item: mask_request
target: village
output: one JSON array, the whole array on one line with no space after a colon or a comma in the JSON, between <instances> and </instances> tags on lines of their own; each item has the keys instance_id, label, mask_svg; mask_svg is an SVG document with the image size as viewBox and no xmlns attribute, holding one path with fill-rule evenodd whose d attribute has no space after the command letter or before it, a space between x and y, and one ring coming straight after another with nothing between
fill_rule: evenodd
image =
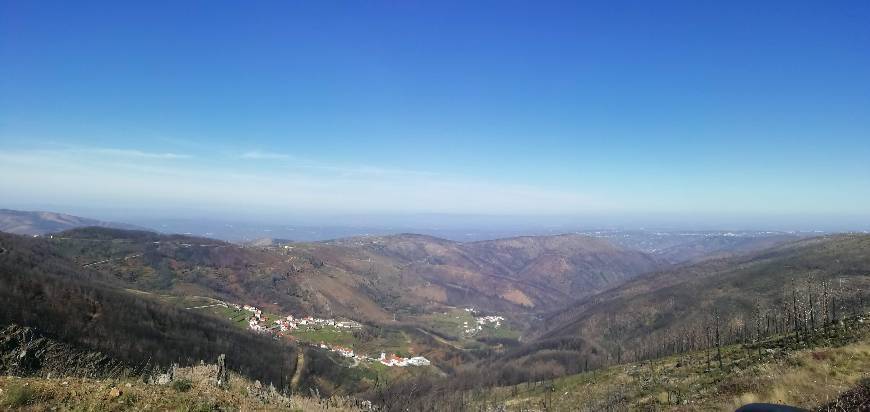
<instances>
[{"instance_id":1,"label":"village","mask_svg":"<svg viewBox=\"0 0 870 412\"><path fill-rule=\"evenodd\" d=\"M292 315L274 320L272 324L268 324L266 319L263 315L261 310L249 305L231 305L238 310L243 310L253 313L248 322L250 329L257 332L285 332L298 329L302 326L329 326L344 329L357 329L362 328L361 324L357 322L349 320L338 321L334 319L328 319L316 318L309 316L300 318L296 318Z\"/></svg>"},{"instance_id":2,"label":"village","mask_svg":"<svg viewBox=\"0 0 870 412\"><path fill-rule=\"evenodd\" d=\"M463 321L463 331L468 336L474 335L482 331L484 326L490 325L496 328L501 327L502 323L505 319L504 317L492 315L482 316L477 316L477 311L473 308L465 308L464 310L474 317L474 323L470 325L468 321Z\"/></svg>"},{"instance_id":3,"label":"village","mask_svg":"<svg viewBox=\"0 0 870 412\"><path fill-rule=\"evenodd\" d=\"M292 339L291 331L302 329L309 329L331 327L341 330L361 329L363 325L355 321L317 318L309 316L297 318L291 314L274 320L270 323L268 318L264 316L262 310L250 305L242 305L230 304L235 310L251 312L251 316L248 321L249 329L257 333L267 333L279 337L288 337ZM310 344L321 349L331 351L345 358L349 358L357 362L377 362L385 366L392 367L427 366L431 364L429 360L422 356L402 357L395 354L387 354L383 352L376 358L355 352L352 348L339 345L331 345L321 341L320 344Z\"/></svg>"}]
</instances>

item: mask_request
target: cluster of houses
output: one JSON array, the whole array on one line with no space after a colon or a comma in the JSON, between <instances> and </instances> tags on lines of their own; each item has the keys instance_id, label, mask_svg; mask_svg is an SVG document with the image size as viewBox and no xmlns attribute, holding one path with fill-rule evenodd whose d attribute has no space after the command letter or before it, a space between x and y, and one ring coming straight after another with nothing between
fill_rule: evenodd
<instances>
[{"instance_id":1,"label":"cluster of houses","mask_svg":"<svg viewBox=\"0 0 870 412\"><path fill-rule=\"evenodd\" d=\"M504 322L504 317L500 316L485 316L481 317L477 317L476 320L477 324L480 325L492 324L496 327L500 327L503 320Z\"/></svg>"},{"instance_id":2,"label":"cluster of houses","mask_svg":"<svg viewBox=\"0 0 870 412\"><path fill-rule=\"evenodd\" d=\"M353 358L359 360L364 360L365 356L355 354L353 349L345 347L338 345L330 346L322 342L318 345L322 349L329 350L347 358Z\"/></svg>"},{"instance_id":3,"label":"cluster of houses","mask_svg":"<svg viewBox=\"0 0 870 412\"><path fill-rule=\"evenodd\" d=\"M296 318L292 315L274 320L271 327L268 323L268 319L264 317L261 310L251 305L233 305L234 309L249 311L252 315L248 322L251 330L260 333L274 333L280 336L285 332L298 329L302 326L307 327L321 327L328 326L343 329L355 329L362 328L361 324L354 321L316 318L311 316ZM388 366L402 367L413 366L429 366L431 361L421 356L406 358L392 354L388 356L383 352L377 359L364 355L355 353L353 349L337 345L331 346L321 341L318 347L338 354L343 357L354 359L358 361L372 362L376 361Z\"/></svg>"},{"instance_id":4,"label":"cluster of houses","mask_svg":"<svg viewBox=\"0 0 870 412\"><path fill-rule=\"evenodd\" d=\"M300 326L313 327L318 327L329 326L342 329L358 329L363 326L357 322L346 320L340 321L333 319L328 319L316 318L309 316L301 318L295 318L291 315L289 315L285 318L276 320L274 322L281 332L286 332L284 331L299 329Z\"/></svg>"},{"instance_id":5,"label":"cluster of houses","mask_svg":"<svg viewBox=\"0 0 870 412\"><path fill-rule=\"evenodd\" d=\"M396 366L400 367L413 366L426 366L430 365L430 361L424 357L420 356L413 357L409 358L405 358L392 354L388 356L382 351L378 360L382 364L388 366Z\"/></svg>"},{"instance_id":6,"label":"cluster of houses","mask_svg":"<svg viewBox=\"0 0 870 412\"><path fill-rule=\"evenodd\" d=\"M329 326L342 329L358 329L362 327L360 323L349 320L341 320L317 318L310 316L300 318L296 318L292 315L274 320L271 325L267 323L267 319L263 316L261 310L251 305L231 305L238 310L244 310L252 313L252 317L248 321L250 329L257 332L285 332L298 329L302 326L311 327L318 327Z\"/></svg>"},{"instance_id":7,"label":"cluster of houses","mask_svg":"<svg viewBox=\"0 0 870 412\"><path fill-rule=\"evenodd\" d=\"M466 335L472 335L481 331L485 325L491 325L496 328L500 327L505 318L501 316L487 315L489 316L475 316L473 324L469 325L468 321L463 322L463 330ZM465 311L470 313L473 315L478 312L472 308L465 308Z\"/></svg>"},{"instance_id":8,"label":"cluster of houses","mask_svg":"<svg viewBox=\"0 0 870 412\"><path fill-rule=\"evenodd\" d=\"M395 354L386 355L383 351L377 359L364 355L354 353L353 349L345 347L339 345L331 346L322 342L318 345L322 349L329 350L338 354L346 358L351 358L361 362L372 362L376 361L386 366L395 367L422 366L427 366L432 363L426 358L421 356L417 356L408 358L402 357Z\"/></svg>"},{"instance_id":9,"label":"cluster of houses","mask_svg":"<svg viewBox=\"0 0 870 412\"><path fill-rule=\"evenodd\" d=\"M243 309L247 311L252 312L253 316L248 321L250 329L260 333L266 329L259 324L263 321L262 312L261 310L249 305L244 305ZM238 311L239 309L238 305L234 305Z\"/></svg>"}]
</instances>

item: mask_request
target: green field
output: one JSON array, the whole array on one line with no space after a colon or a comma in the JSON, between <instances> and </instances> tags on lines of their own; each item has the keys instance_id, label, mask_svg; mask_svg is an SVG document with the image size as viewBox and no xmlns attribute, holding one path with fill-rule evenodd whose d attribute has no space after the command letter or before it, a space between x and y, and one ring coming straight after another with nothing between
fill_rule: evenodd
<instances>
[{"instance_id":1,"label":"green field","mask_svg":"<svg viewBox=\"0 0 870 412\"><path fill-rule=\"evenodd\" d=\"M324 343L332 346L337 345L353 348L355 348L355 339L352 332L345 329L341 329L330 326L314 327L309 328L301 325L299 329L286 332L300 341L315 344Z\"/></svg>"},{"instance_id":2,"label":"green field","mask_svg":"<svg viewBox=\"0 0 870 412\"><path fill-rule=\"evenodd\" d=\"M478 338L505 338L516 339L520 337L520 331L508 319L501 321L501 325L497 328L493 323L488 323L482 326L482 330L472 333L466 333L465 328L474 328L477 324L475 319L475 315L460 308L454 308L445 312L432 314L421 317L421 321L434 331L444 336L448 336L467 345Z\"/></svg>"},{"instance_id":3,"label":"green field","mask_svg":"<svg viewBox=\"0 0 870 412\"><path fill-rule=\"evenodd\" d=\"M357 352L371 356L376 357L382 352L408 355L412 339L405 331L395 328L366 326L361 329L351 329L341 328L325 325L300 325L298 329L284 332L300 342L317 345L323 343L332 346L342 346L352 348ZM205 313L227 320L242 329L249 329L248 322L252 315L250 312L220 305L221 301L207 297L193 296L155 295L161 299L180 307ZM267 320L267 324L271 327L273 321L285 316L264 311L262 315Z\"/></svg>"}]
</instances>

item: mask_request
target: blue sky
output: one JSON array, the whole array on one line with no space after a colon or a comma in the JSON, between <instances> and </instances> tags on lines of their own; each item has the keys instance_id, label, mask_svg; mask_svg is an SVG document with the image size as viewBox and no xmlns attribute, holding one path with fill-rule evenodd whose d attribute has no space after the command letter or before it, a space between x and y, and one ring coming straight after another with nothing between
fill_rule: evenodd
<instances>
[{"instance_id":1,"label":"blue sky","mask_svg":"<svg viewBox=\"0 0 870 412\"><path fill-rule=\"evenodd\" d=\"M655 215L725 217L803 216L818 221L846 218L870 222L870 15L870 2L600 2L339 2L41 2L0 0L0 185L4 207L121 210L154 215L181 213L272 217L332 214L627 215Z\"/></svg>"}]
</instances>

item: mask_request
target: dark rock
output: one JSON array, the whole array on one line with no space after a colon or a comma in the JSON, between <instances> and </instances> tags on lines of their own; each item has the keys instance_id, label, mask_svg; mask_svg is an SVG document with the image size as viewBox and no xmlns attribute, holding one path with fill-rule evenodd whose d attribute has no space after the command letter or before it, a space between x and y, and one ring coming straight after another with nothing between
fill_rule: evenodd
<instances>
[{"instance_id":1,"label":"dark rock","mask_svg":"<svg viewBox=\"0 0 870 412\"><path fill-rule=\"evenodd\" d=\"M45 337L32 328L15 325L10 325L0 331L0 374L20 376L72 376L104 378L109 377L127 376L141 373L140 369L123 363L99 352L91 351L80 348Z\"/></svg>"},{"instance_id":2,"label":"dark rock","mask_svg":"<svg viewBox=\"0 0 870 412\"><path fill-rule=\"evenodd\" d=\"M836 399L827 404L816 409L821 412L834 411L852 411L863 412L870 411L870 378L866 378L859 382L857 386L843 393Z\"/></svg>"}]
</instances>

